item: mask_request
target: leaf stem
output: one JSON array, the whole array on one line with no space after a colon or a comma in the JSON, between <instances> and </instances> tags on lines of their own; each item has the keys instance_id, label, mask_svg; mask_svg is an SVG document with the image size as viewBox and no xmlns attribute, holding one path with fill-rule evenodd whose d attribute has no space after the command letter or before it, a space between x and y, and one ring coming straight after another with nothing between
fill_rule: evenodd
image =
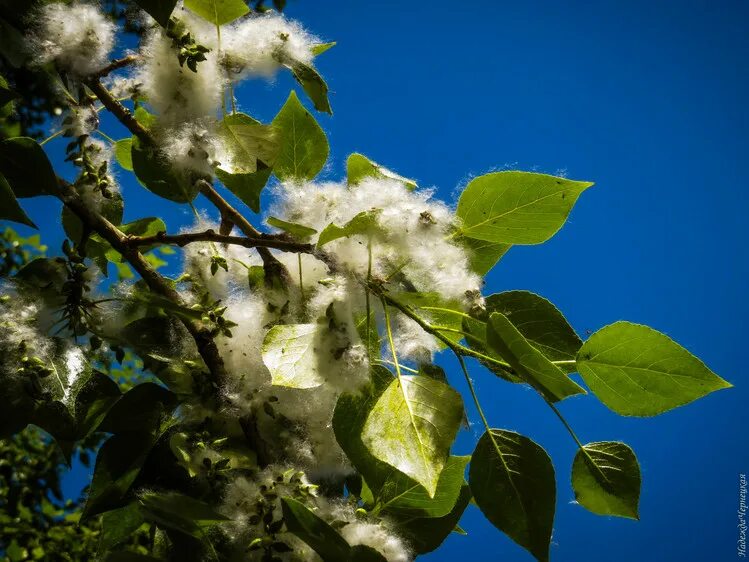
<instances>
[{"instance_id":1,"label":"leaf stem","mask_svg":"<svg viewBox=\"0 0 749 562\"><path fill-rule=\"evenodd\" d=\"M298 261L299 284L300 290L300 296L302 308L304 307L305 297L303 282L302 260L301 253L297 253Z\"/></svg>"},{"instance_id":2,"label":"leaf stem","mask_svg":"<svg viewBox=\"0 0 749 562\"><path fill-rule=\"evenodd\" d=\"M387 336L393 359L393 363L395 368L397 377L400 383L402 377L400 365L398 361L397 354L394 343L392 332L389 311L384 295L381 299L384 312L385 321ZM405 389L403 389L404 395L405 395ZM408 399L404 396L406 398L406 402L408 403ZM403 387L402 382L401 383L401 387Z\"/></svg>"},{"instance_id":3,"label":"leaf stem","mask_svg":"<svg viewBox=\"0 0 749 562\"><path fill-rule=\"evenodd\" d=\"M64 130L61 130L49 136L40 142L40 146L43 146L50 141L64 134Z\"/></svg>"}]
</instances>

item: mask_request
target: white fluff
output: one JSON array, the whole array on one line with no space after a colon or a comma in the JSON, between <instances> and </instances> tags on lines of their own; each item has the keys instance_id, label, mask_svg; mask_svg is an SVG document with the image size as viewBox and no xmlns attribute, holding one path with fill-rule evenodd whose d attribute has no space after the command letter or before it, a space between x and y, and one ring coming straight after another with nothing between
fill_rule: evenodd
<instances>
[{"instance_id":1,"label":"white fluff","mask_svg":"<svg viewBox=\"0 0 749 562\"><path fill-rule=\"evenodd\" d=\"M390 532L384 525L361 521L357 521L347 525L340 531L342 536L351 546L358 545L366 545L371 547L378 551L386 558L388 562L408 562L413 559L410 553L400 538Z\"/></svg>"},{"instance_id":2,"label":"white fluff","mask_svg":"<svg viewBox=\"0 0 749 562\"><path fill-rule=\"evenodd\" d=\"M258 14L239 21L222 29L222 39L223 61L230 73L230 78L243 79L252 76L272 77L286 59L310 64L313 58L312 47L320 41L303 29L299 23L287 19L281 15L270 12L265 14Z\"/></svg>"},{"instance_id":3,"label":"white fluff","mask_svg":"<svg viewBox=\"0 0 749 562\"><path fill-rule=\"evenodd\" d=\"M197 72L193 72L185 66L181 67L171 40L159 27L149 32L141 51L143 61L137 71L136 78L143 93L160 118L159 124L167 128L202 118L215 118L220 107L225 82L218 65L215 51L206 53L206 60L199 63Z\"/></svg>"},{"instance_id":4,"label":"white fluff","mask_svg":"<svg viewBox=\"0 0 749 562\"><path fill-rule=\"evenodd\" d=\"M114 46L116 26L95 5L79 2L70 4L54 3L47 4L41 8L37 16L38 26L30 42L37 53L37 61L42 64L53 61L68 71L80 76L86 76L107 65L109 54Z\"/></svg>"}]
</instances>

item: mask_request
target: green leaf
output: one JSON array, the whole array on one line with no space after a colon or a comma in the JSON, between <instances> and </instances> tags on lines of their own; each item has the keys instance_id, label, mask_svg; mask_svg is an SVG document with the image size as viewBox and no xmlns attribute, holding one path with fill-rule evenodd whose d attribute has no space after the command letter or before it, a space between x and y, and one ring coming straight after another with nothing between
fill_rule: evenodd
<instances>
[{"instance_id":1,"label":"green leaf","mask_svg":"<svg viewBox=\"0 0 749 562\"><path fill-rule=\"evenodd\" d=\"M227 115L222 121L220 127L220 133L231 155L232 174L245 174L254 173L262 169L272 167L279 150L277 135L273 127L262 124L248 115L241 113Z\"/></svg>"},{"instance_id":2,"label":"green leaf","mask_svg":"<svg viewBox=\"0 0 749 562\"><path fill-rule=\"evenodd\" d=\"M3 76L0 75L0 108L2 108L15 99L19 98L18 94L11 89L10 88L8 83ZM319 45L316 47L325 47L325 45L330 45L326 48L330 48L333 44L329 44ZM326 49L323 49L323 53ZM313 51L314 53L314 46Z\"/></svg>"},{"instance_id":3,"label":"green leaf","mask_svg":"<svg viewBox=\"0 0 749 562\"><path fill-rule=\"evenodd\" d=\"M409 191L418 188L416 181L401 176L394 172L358 153L352 153L347 160L347 183L352 186L359 184L364 179L368 177L392 179L403 183Z\"/></svg>"},{"instance_id":4,"label":"green leaf","mask_svg":"<svg viewBox=\"0 0 749 562\"><path fill-rule=\"evenodd\" d=\"M585 394L585 390L569 378L526 339L503 313L493 312L487 325L487 343L495 353L504 358L521 378L533 386L550 401L555 402L576 394Z\"/></svg>"},{"instance_id":5,"label":"green leaf","mask_svg":"<svg viewBox=\"0 0 749 562\"><path fill-rule=\"evenodd\" d=\"M250 11L245 2L241 0L185 0L184 6L208 21L218 26L229 23L246 14Z\"/></svg>"},{"instance_id":6,"label":"green leaf","mask_svg":"<svg viewBox=\"0 0 749 562\"><path fill-rule=\"evenodd\" d=\"M184 180L176 174L170 165L168 157L158 149L154 147L143 146L141 142L137 137L133 137L131 151L133 171L141 184L154 194L177 203L187 203L193 200L198 192L198 187Z\"/></svg>"},{"instance_id":7,"label":"green leaf","mask_svg":"<svg viewBox=\"0 0 749 562\"><path fill-rule=\"evenodd\" d=\"M379 229L377 220L380 210L376 210L364 211L360 212L342 227L336 225L331 223L322 230L318 238L317 247L320 248L330 242L340 238L356 235L370 235L376 233Z\"/></svg>"},{"instance_id":8,"label":"green leaf","mask_svg":"<svg viewBox=\"0 0 749 562\"><path fill-rule=\"evenodd\" d=\"M0 171L6 179L16 197L20 198L51 194L55 194L58 190L57 179L52 166L42 148L35 140L27 137L16 137L3 140L0 144Z\"/></svg>"},{"instance_id":9,"label":"green leaf","mask_svg":"<svg viewBox=\"0 0 749 562\"><path fill-rule=\"evenodd\" d=\"M554 471L550 458L542 448L527 437L511 431L492 429L481 437L472 456L469 472L469 483L476 503L490 522L517 543L528 550L539 562L547 562L549 558L549 548L555 510L556 490Z\"/></svg>"},{"instance_id":10,"label":"green leaf","mask_svg":"<svg viewBox=\"0 0 749 562\"><path fill-rule=\"evenodd\" d=\"M102 514L101 525L102 529L100 537L99 546L101 550L107 550L127 540L145 521L141 512L138 502L133 502L124 507L114 510L108 511Z\"/></svg>"},{"instance_id":11,"label":"green leaf","mask_svg":"<svg viewBox=\"0 0 749 562\"><path fill-rule=\"evenodd\" d=\"M171 15L178 0L134 0L136 4L150 15L163 27L167 27Z\"/></svg>"},{"instance_id":12,"label":"green leaf","mask_svg":"<svg viewBox=\"0 0 749 562\"><path fill-rule=\"evenodd\" d=\"M362 441L374 456L401 471L423 486L430 497L434 497L439 479L463 416L463 405L460 395L448 385L424 376L403 376L393 380L377 401L370 412L362 431Z\"/></svg>"},{"instance_id":13,"label":"green leaf","mask_svg":"<svg viewBox=\"0 0 749 562\"><path fill-rule=\"evenodd\" d=\"M172 392L163 387L151 382L146 382L137 385L121 396L117 402L110 408L97 430L113 433L156 431L165 417L170 414L177 404L177 398Z\"/></svg>"},{"instance_id":14,"label":"green leaf","mask_svg":"<svg viewBox=\"0 0 749 562\"><path fill-rule=\"evenodd\" d=\"M163 220L157 217L146 217L132 222L120 225L119 228L125 235L144 237L149 237L154 236L161 232L165 233L167 229ZM107 259L112 262L119 263L124 263L124 258L117 251L110 247L105 253ZM157 245L153 245L146 247L140 249L142 253L146 252L155 247Z\"/></svg>"},{"instance_id":15,"label":"green leaf","mask_svg":"<svg viewBox=\"0 0 749 562\"><path fill-rule=\"evenodd\" d=\"M512 171L491 173L476 178L470 182L460 196L456 213L461 222L459 232L467 237L501 244L539 244L551 238L562 226L580 194L594 184L587 182L580 182L543 174Z\"/></svg>"},{"instance_id":16,"label":"green leaf","mask_svg":"<svg viewBox=\"0 0 749 562\"><path fill-rule=\"evenodd\" d=\"M294 77L301 86L310 99L317 110L332 115L332 111L328 97L328 86L322 77L315 68L300 61L294 60L286 60L284 63L291 71Z\"/></svg>"},{"instance_id":17,"label":"green leaf","mask_svg":"<svg viewBox=\"0 0 749 562\"><path fill-rule=\"evenodd\" d=\"M621 321L605 327L591 335L579 351L577 358L578 370L590 389L605 405L618 414L632 416L653 416L693 401L717 390L733 386L715 374L700 360L669 337L647 326Z\"/></svg>"},{"instance_id":18,"label":"green leaf","mask_svg":"<svg viewBox=\"0 0 749 562\"><path fill-rule=\"evenodd\" d=\"M314 229L300 224L285 221L275 217L270 217L265 221L269 225L278 228L298 238L303 239L310 237L318 231Z\"/></svg>"},{"instance_id":19,"label":"green leaf","mask_svg":"<svg viewBox=\"0 0 749 562\"><path fill-rule=\"evenodd\" d=\"M78 392L75 400L74 413L79 434L84 437L95 431L110 409L121 398L121 393L116 382L106 375L95 370Z\"/></svg>"},{"instance_id":20,"label":"green leaf","mask_svg":"<svg viewBox=\"0 0 749 562\"><path fill-rule=\"evenodd\" d=\"M638 519L638 507L641 483L640 468L634 452L628 445L620 442L597 442L584 445L576 454L572 469L572 483L578 503L596 514L617 516Z\"/></svg>"},{"instance_id":21,"label":"green leaf","mask_svg":"<svg viewBox=\"0 0 749 562\"><path fill-rule=\"evenodd\" d=\"M127 432L114 435L107 440L99 450L87 501L81 519L86 520L92 516L108 510L120 507L123 499L138 475L156 439L152 433L144 432Z\"/></svg>"},{"instance_id":22,"label":"green leaf","mask_svg":"<svg viewBox=\"0 0 749 562\"><path fill-rule=\"evenodd\" d=\"M272 170L271 168L266 168L253 173L244 173L232 174L218 168L215 171L217 177L221 183L256 213L260 212L260 195L269 180Z\"/></svg>"},{"instance_id":23,"label":"green leaf","mask_svg":"<svg viewBox=\"0 0 749 562\"><path fill-rule=\"evenodd\" d=\"M114 151L117 162L122 168L128 171L133 171L132 153L132 138L125 138L115 142L114 147Z\"/></svg>"},{"instance_id":24,"label":"green leaf","mask_svg":"<svg viewBox=\"0 0 749 562\"><path fill-rule=\"evenodd\" d=\"M141 510L145 519L164 527L173 529L200 538L202 534L201 528L228 520L226 516L219 513L206 503L186 495L175 492L158 493L152 492L140 493Z\"/></svg>"},{"instance_id":25,"label":"green leaf","mask_svg":"<svg viewBox=\"0 0 749 562\"><path fill-rule=\"evenodd\" d=\"M311 48L311 51L314 56L318 56L335 46L338 42L329 42L315 45Z\"/></svg>"},{"instance_id":26,"label":"green leaf","mask_svg":"<svg viewBox=\"0 0 749 562\"><path fill-rule=\"evenodd\" d=\"M319 338L317 324L290 324L288 325L277 325L271 328L265 337L262 347L262 358L265 365L270 371L273 385L304 389L318 387L325 382L324 374L319 370L317 345Z\"/></svg>"},{"instance_id":27,"label":"green leaf","mask_svg":"<svg viewBox=\"0 0 749 562\"><path fill-rule=\"evenodd\" d=\"M403 291L392 295L392 299L415 310L420 310L419 315L428 319L430 324L449 329L439 332L446 338L456 343L463 339L463 335L452 330L461 330L464 313L462 304L456 300L445 300L439 293L413 292ZM443 342L438 342L439 347L444 347Z\"/></svg>"},{"instance_id":28,"label":"green leaf","mask_svg":"<svg viewBox=\"0 0 749 562\"><path fill-rule=\"evenodd\" d=\"M551 361L569 361L572 363L556 365L562 370L568 373L576 371L575 361L576 355L583 343L561 313L551 302L536 294L526 291L508 291L487 296L485 302L487 314L497 312L505 315L525 339L535 348ZM486 326L478 320L465 320L464 326L475 338L469 338L469 342L479 351L483 351L483 346L477 342L486 340Z\"/></svg>"},{"instance_id":29,"label":"green leaf","mask_svg":"<svg viewBox=\"0 0 749 562\"><path fill-rule=\"evenodd\" d=\"M273 171L280 180L294 179L313 179L323 167L328 157L329 147L325 134L319 125L311 115L300 102L295 92L292 91L287 101L274 119L272 124L276 129L279 135L280 149Z\"/></svg>"},{"instance_id":30,"label":"green leaf","mask_svg":"<svg viewBox=\"0 0 749 562\"><path fill-rule=\"evenodd\" d=\"M321 558L327 562L345 562L349 560L350 545L331 526L300 502L290 497L281 497L282 510L287 529L303 541L319 554Z\"/></svg>"},{"instance_id":31,"label":"green leaf","mask_svg":"<svg viewBox=\"0 0 749 562\"><path fill-rule=\"evenodd\" d=\"M470 269L482 277L489 272L511 247L510 244L495 243L483 240L479 240L459 235L454 238L454 241L464 247L468 255Z\"/></svg>"},{"instance_id":32,"label":"green leaf","mask_svg":"<svg viewBox=\"0 0 749 562\"><path fill-rule=\"evenodd\" d=\"M384 513L391 513L402 516L434 518L448 515L454 508L464 483L465 468L471 456L449 456L439 478L434 498L428 496L426 489L398 471L394 471L385 483L377 497L381 503L380 511Z\"/></svg>"},{"instance_id":33,"label":"green leaf","mask_svg":"<svg viewBox=\"0 0 749 562\"><path fill-rule=\"evenodd\" d=\"M14 194L9 184L3 175L0 173L0 220L3 219L9 220L35 228L37 228L18 203Z\"/></svg>"},{"instance_id":34,"label":"green leaf","mask_svg":"<svg viewBox=\"0 0 749 562\"><path fill-rule=\"evenodd\" d=\"M470 489L468 485L463 485L455 505L449 514L441 517L419 518L414 519L410 518L404 520L396 519L398 532L406 541L415 554L424 554L436 550L457 526L464 511L472 498Z\"/></svg>"},{"instance_id":35,"label":"green leaf","mask_svg":"<svg viewBox=\"0 0 749 562\"><path fill-rule=\"evenodd\" d=\"M116 226L120 224L124 211L124 202L121 193L113 191L111 197L106 199L102 199L99 211L107 220ZM83 226L77 215L66 206L63 206L62 213L62 222L66 235L75 242L80 242L83 234ZM97 253L93 252L92 257Z\"/></svg>"},{"instance_id":36,"label":"green leaf","mask_svg":"<svg viewBox=\"0 0 749 562\"><path fill-rule=\"evenodd\" d=\"M164 559L151 556L130 551L119 551L108 553L105 562L165 562Z\"/></svg>"}]
</instances>

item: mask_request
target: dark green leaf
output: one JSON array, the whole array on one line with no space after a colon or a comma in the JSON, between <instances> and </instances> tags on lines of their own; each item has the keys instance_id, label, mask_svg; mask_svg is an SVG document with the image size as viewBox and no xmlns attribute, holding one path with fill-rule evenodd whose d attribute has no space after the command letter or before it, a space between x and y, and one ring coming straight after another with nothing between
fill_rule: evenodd
<instances>
[{"instance_id":1,"label":"dark green leaf","mask_svg":"<svg viewBox=\"0 0 749 562\"><path fill-rule=\"evenodd\" d=\"M269 225L278 228L298 238L303 239L310 237L317 232L315 229L299 224L285 221L274 217L270 217L265 221Z\"/></svg>"},{"instance_id":2,"label":"dark green leaf","mask_svg":"<svg viewBox=\"0 0 749 562\"><path fill-rule=\"evenodd\" d=\"M89 492L89 496L82 516L82 520L111 509L121 507L125 496L138 475L156 439L152 433L146 432L127 432L114 435L105 442L99 451Z\"/></svg>"},{"instance_id":3,"label":"dark green leaf","mask_svg":"<svg viewBox=\"0 0 749 562\"><path fill-rule=\"evenodd\" d=\"M610 409L622 415L639 416L653 416L693 401L717 390L733 386L715 374L700 360L666 335L646 326L620 321L605 327L595 333L584 343L577 356L577 364L579 372L593 393Z\"/></svg>"},{"instance_id":4,"label":"dark green leaf","mask_svg":"<svg viewBox=\"0 0 749 562\"><path fill-rule=\"evenodd\" d=\"M75 399L74 412L79 434L84 437L96 430L110 408L119 400L121 393L117 384L108 376L95 370L78 392Z\"/></svg>"},{"instance_id":5,"label":"dark green leaf","mask_svg":"<svg viewBox=\"0 0 749 562\"><path fill-rule=\"evenodd\" d=\"M332 115L332 111L328 97L328 87L324 80L315 68L300 61L285 61L285 65L291 70L294 77L314 104L315 109Z\"/></svg>"},{"instance_id":6,"label":"dark green leaf","mask_svg":"<svg viewBox=\"0 0 749 562\"><path fill-rule=\"evenodd\" d=\"M513 171L489 173L476 178L470 182L460 196L456 213L461 222L459 232L467 237L501 244L539 244L551 238L562 226L580 194L594 184L587 182L579 182L542 174Z\"/></svg>"},{"instance_id":7,"label":"dark green leaf","mask_svg":"<svg viewBox=\"0 0 749 562\"><path fill-rule=\"evenodd\" d=\"M388 562L386 558L379 552L370 546L360 544L351 547L347 560L350 562Z\"/></svg>"},{"instance_id":8,"label":"dark green leaf","mask_svg":"<svg viewBox=\"0 0 749 562\"><path fill-rule=\"evenodd\" d=\"M325 134L313 117L299 101L296 93L292 91L287 101L274 119L272 124L276 129L279 136L280 150L273 171L281 180L294 179L313 179L323 167L328 157L329 147Z\"/></svg>"},{"instance_id":9,"label":"dark green leaf","mask_svg":"<svg viewBox=\"0 0 749 562\"><path fill-rule=\"evenodd\" d=\"M250 11L245 2L241 0L185 0L184 6L208 21L218 26L228 23L246 14Z\"/></svg>"},{"instance_id":10,"label":"dark green leaf","mask_svg":"<svg viewBox=\"0 0 749 562\"><path fill-rule=\"evenodd\" d=\"M254 173L242 173L232 174L225 171L220 168L216 168L216 175L221 183L256 213L260 211L260 195L269 180L272 170L271 168L262 169Z\"/></svg>"},{"instance_id":11,"label":"dark green leaf","mask_svg":"<svg viewBox=\"0 0 749 562\"><path fill-rule=\"evenodd\" d=\"M640 468L635 454L629 446L620 442L596 442L584 445L583 449L579 449L574 460L572 470L572 483L578 503L594 513L601 515L610 515L638 519L638 509L641 481Z\"/></svg>"},{"instance_id":12,"label":"dark green leaf","mask_svg":"<svg viewBox=\"0 0 749 562\"><path fill-rule=\"evenodd\" d=\"M550 458L543 449L527 437L505 430L493 429L481 437L472 456L469 472L470 487L477 505L491 523L533 554L539 562L547 562L549 558L549 548L555 510L556 490L554 471Z\"/></svg>"},{"instance_id":13,"label":"dark green leaf","mask_svg":"<svg viewBox=\"0 0 749 562\"><path fill-rule=\"evenodd\" d=\"M134 0L139 6L156 20L157 23L163 27L167 27L171 15L178 0Z\"/></svg>"},{"instance_id":14,"label":"dark green leaf","mask_svg":"<svg viewBox=\"0 0 749 562\"><path fill-rule=\"evenodd\" d=\"M393 380L374 405L371 410L362 431L361 440L373 455L412 478L425 488L430 498L435 496L439 477L447 460L449 451L463 417L463 405L460 395L448 385L427 377L418 376L402 376Z\"/></svg>"},{"instance_id":15,"label":"dark green leaf","mask_svg":"<svg viewBox=\"0 0 749 562\"><path fill-rule=\"evenodd\" d=\"M133 170L141 184L156 195L178 203L187 203L193 200L198 192L197 186L188 182L176 174L170 165L167 156L154 147L143 146L141 142L137 137L133 137L131 151Z\"/></svg>"},{"instance_id":16,"label":"dark green leaf","mask_svg":"<svg viewBox=\"0 0 749 562\"><path fill-rule=\"evenodd\" d=\"M197 537L201 537L201 527L224 521L228 518L214 510L210 505L186 495L174 492L159 493L147 492L140 494L141 511L146 519L163 527L170 528Z\"/></svg>"},{"instance_id":17,"label":"dark green leaf","mask_svg":"<svg viewBox=\"0 0 749 562\"><path fill-rule=\"evenodd\" d=\"M576 394L584 394L585 390L573 381L561 370L551 362L523 336L504 314L495 312L490 315L486 333L487 343L496 354L504 358L521 378L535 388L549 400L554 402Z\"/></svg>"},{"instance_id":18,"label":"dark green leaf","mask_svg":"<svg viewBox=\"0 0 749 562\"><path fill-rule=\"evenodd\" d=\"M3 76L0 76L0 108L2 108L10 102L19 97L17 93L10 89L8 83ZM323 47L326 45L320 45L317 47ZM331 46L334 44L325 44Z\"/></svg>"},{"instance_id":19,"label":"dark green leaf","mask_svg":"<svg viewBox=\"0 0 749 562\"><path fill-rule=\"evenodd\" d=\"M125 224L119 225L119 228L124 234L132 236L149 237L156 235L167 230L165 223L160 218L152 217L147 217ZM108 260L115 263L124 263L125 261L121 254L112 248L105 250L105 255ZM141 252L146 252L156 246L154 244L146 247L141 247ZM93 240L104 242L97 235Z\"/></svg>"},{"instance_id":20,"label":"dark green leaf","mask_svg":"<svg viewBox=\"0 0 749 562\"><path fill-rule=\"evenodd\" d=\"M347 183L352 186L359 184L364 179L368 177L392 179L401 182L410 190L416 189L417 185L415 181L401 176L379 164L358 153L352 153L347 160Z\"/></svg>"},{"instance_id":21,"label":"dark green leaf","mask_svg":"<svg viewBox=\"0 0 749 562\"><path fill-rule=\"evenodd\" d=\"M177 398L172 392L154 383L146 382L136 386L123 395L119 399L109 410L97 430L113 433L156 431L164 417L170 414L177 403Z\"/></svg>"},{"instance_id":22,"label":"dark green leaf","mask_svg":"<svg viewBox=\"0 0 749 562\"><path fill-rule=\"evenodd\" d=\"M283 497L281 501L283 515L287 529L303 541L319 554L321 558L327 562L345 562L349 560L350 545L330 525L311 511L302 503L290 497Z\"/></svg>"},{"instance_id":23,"label":"dark green leaf","mask_svg":"<svg viewBox=\"0 0 749 562\"><path fill-rule=\"evenodd\" d=\"M0 141L0 171L5 177L16 197L23 198L56 193L58 189L57 178L49 161L41 146L33 139L26 137L16 137Z\"/></svg>"},{"instance_id":24,"label":"dark green leaf","mask_svg":"<svg viewBox=\"0 0 749 562\"><path fill-rule=\"evenodd\" d=\"M471 499L471 492L468 485L463 485L455 505L450 513L441 517L421 518L400 520L396 518L398 531L407 542L415 554L424 554L436 550L456 527L464 511Z\"/></svg>"},{"instance_id":25,"label":"dark green leaf","mask_svg":"<svg viewBox=\"0 0 749 562\"><path fill-rule=\"evenodd\" d=\"M100 212L107 220L116 226L119 225L122 219L124 210L124 202L122 196L119 192L112 192L111 198L101 200ZM79 218L67 206L63 206L62 215L62 222L66 235L73 241L77 243L81 241L83 232L83 227Z\"/></svg>"},{"instance_id":26,"label":"dark green leaf","mask_svg":"<svg viewBox=\"0 0 749 562\"><path fill-rule=\"evenodd\" d=\"M3 175L0 173L0 219L5 219L20 223L35 228L37 228L18 203L14 194L9 184Z\"/></svg>"},{"instance_id":27,"label":"dark green leaf","mask_svg":"<svg viewBox=\"0 0 749 562\"><path fill-rule=\"evenodd\" d=\"M127 540L145 521L141 513L139 503L133 502L124 507L114 510L108 511L102 514L101 525L102 529L100 537L100 549L107 550Z\"/></svg>"}]
</instances>

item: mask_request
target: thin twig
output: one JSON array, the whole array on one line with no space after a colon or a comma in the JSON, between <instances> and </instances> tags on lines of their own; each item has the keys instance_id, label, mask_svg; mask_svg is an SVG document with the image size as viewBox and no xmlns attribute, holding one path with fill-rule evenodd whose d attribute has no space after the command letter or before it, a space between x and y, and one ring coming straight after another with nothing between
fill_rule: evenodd
<instances>
[{"instance_id":1,"label":"thin twig","mask_svg":"<svg viewBox=\"0 0 749 562\"><path fill-rule=\"evenodd\" d=\"M294 253L314 253L315 249L313 244L295 242L274 235L260 234L256 237L224 235L217 233L211 229L204 231L170 235L164 232L160 232L152 236L128 236L125 241L128 245L137 247L161 244L178 246L183 247L188 244L200 242L209 242L253 248L271 248Z\"/></svg>"},{"instance_id":2,"label":"thin twig","mask_svg":"<svg viewBox=\"0 0 749 562\"><path fill-rule=\"evenodd\" d=\"M139 60L139 57L135 55L129 55L119 59L112 60L110 64L104 67L92 75L91 75L89 79L97 80L102 78L117 70L133 64Z\"/></svg>"}]
</instances>

